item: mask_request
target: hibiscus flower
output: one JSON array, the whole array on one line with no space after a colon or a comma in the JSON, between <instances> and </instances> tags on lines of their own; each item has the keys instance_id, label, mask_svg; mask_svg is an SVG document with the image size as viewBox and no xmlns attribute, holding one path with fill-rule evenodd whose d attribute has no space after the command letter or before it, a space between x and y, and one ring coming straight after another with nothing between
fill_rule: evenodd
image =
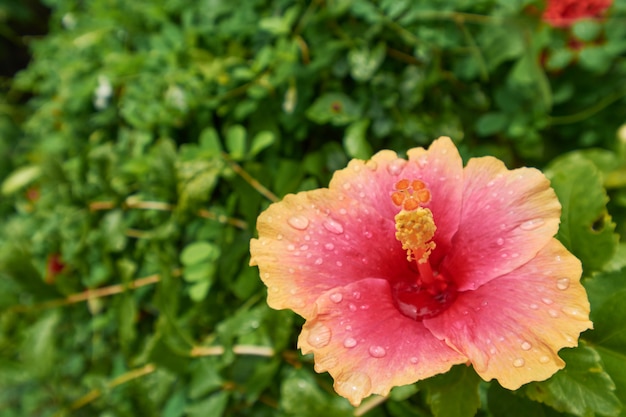
<instances>
[{"instance_id":1,"label":"hibiscus flower","mask_svg":"<svg viewBox=\"0 0 626 417\"><path fill-rule=\"evenodd\" d=\"M588 18L593 18L601 16L612 4L612 0L548 0L547 8L545 10L542 18L552 26L557 27L569 27L581 19Z\"/></svg>"},{"instance_id":2,"label":"hibiscus flower","mask_svg":"<svg viewBox=\"0 0 626 417\"><path fill-rule=\"evenodd\" d=\"M422 148L410 149L407 161L388 149L375 154L370 161L352 160L346 168L335 173L328 187L287 196L258 216L258 238L251 241L251 264L259 267L261 278L268 287L268 304L275 309L291 309L307 320L297 342L303 353L314 353L315 371L331 373L336 391L356 405L372 393L386 395L392 387L411 383L449 370L454 364L469 363L484 380L497 379L502 386L513 390L528 382L547 379L565 364L557 353L561 348L576 346L580 332L591 327L588 299L580 281L581 263L553 237L559 228L560 205L544 174L533 168L508 169L495 157L472 158L465 167L453 142L446 137L435 140L428 150Z\"/></svg>"}]
</instances>

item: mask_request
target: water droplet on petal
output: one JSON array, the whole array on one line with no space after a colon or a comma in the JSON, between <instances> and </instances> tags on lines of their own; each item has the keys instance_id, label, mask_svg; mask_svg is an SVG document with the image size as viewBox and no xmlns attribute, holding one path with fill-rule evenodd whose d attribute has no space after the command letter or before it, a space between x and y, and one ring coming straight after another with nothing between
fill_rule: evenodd
<instances>
[{"instance_id":1,"label":"water droplet on petal","mask_svg":"<svg viewBox=\"0 0 626 417\"><path fill-rule=\"evenodd\" d=\"M352 295L354 299L358 300L359 299L361 298L361 293L358 291L354 291Z\"/></svg>"},{"instance_id":2,"label":"water droplet on petal","mask_svg":"<svg viewBox=\"0 0 626 417\"><path fill-rule=\"evenodd\" d=\"M557 311L553 309L549 309L548 312L549 315L553 318L557 318L559 315L558 311Z\"/></svg>"},{"instance_id":3,"label":"water droplet on petal","mask_svg":"<svg viewBox=\"0 0 626 417\"><path fill-rule=\"evenodd\" d=\"M349 399L359 400L369 395L371 391L371 380L365 373L357 372L347 373L345 374L350 375L345 379L337 379L335 382L335 388L337 392Z\"/></svg>"},{"instance_id":4,"label":"water droplet on petal","mask_svg":"<svg viewBox=\"0 0 626 417\"><path fill-rule=\"evenodd\" d=\"M331 336L331 332L329 328L325 325L321 323L315 323L309 331L307 338L308 343L315 348L321 348L325 346L330 342Z\"/></svg>"},{"instance_id":5,"label":"water droplet on petal","mask_svg":"<svg viewBox=\"0 0 626 417\"><path fill-rule=\"evenodd\" d=\"M352 348L356 346L358 342L357 341L356 339L349 337L344 340L343 344L345 348Z\"/></svg>"},{"instance_id":6,"label":"water droplet on petal","mask_svg":"<svg viewBox=\"0 0 626 417\"><path fill-rule=\"evenodd\" d=\"M522 350L528 351L529 350L533 347L532 346L528 341L523 341L521 345Z\"/></svg>"},{"instance_id":7,"label":"water droplet on petal","mask_svg":"<svg viewBox=\"0 0 626 417\"><path fill-rule=\"evenodd\" d=\"M533 303L529 305L529 308L533 310L537 310L539 308L537 304Z\"/></svg>"},{"instance_id":8,"label":"water droplet on petal","mask_svg":"<svg viewBox=\"0 0 626 417\"><path fill-rule=\"evenodd\" d=\"M334 293L329 296L330 300L334 302L335 303L340 303L343 299L343 295L340 293Z\"/></svg>"},{"instance_id":9,"label":"water droplet on petal","mask_svg":"<svg viewBox=\"0 0 626 417\"><path fill-rule=\"evenodd\" d=\"M487 184L487 187L491 187L495 185L495 181L491 180L493 181L489 181Z\"/></svg>"},{"instance_id":10,"label":"water droplet on petal","mask_svg":"<svg viewBox=\"0 0 626 417\"><path fill-rule=\"evenodd\" d=\"M565 277L557 280L557 284L556 285L559 290L566 290L569 288L570 284L570 279Z\"/></svg>"},{"instance_id":11,"label":"water droplet on petal","mask_svg":"<svg viewBox=\"0 0 626 417\"><path fill-rule=\"evenodd\" d=\"M327 243L324 245L327 250L332 251L334 248L334 244L332 243Z\"/></svg>"},{"instance_id":12,"label":"water droplet on petal","mask_svg":"<svg viewBox=\"0 0 626 417\"><path fill-rule=\"evenodd\" d=\"M544 224L544 220L539 218L535 219L524 222L520 225L521 230L531 231L536 229L540 227Z\"/></svg>"},{"instance_id":13,"label":"water droplet on petal","mask_svg":"<svg viewBox=\"0 0 626 417\"><path fill-rule=\"evenodd\" d=\"M504 239L502 238L498 238L496 242L498 246L502 246L504 243Z\"/></svg>"},{"instance_id":14,"label":"water droplet on petal","mask_svg":"<svg viewBox=\"0 0 626 417\"><path fill-rule=\"evenodd\" d=\"M381 346L374 345L370 347L368 351L371 356L375 358L381 358L385 356L386 356L386 352L385 348Z\"/></svg>"},{"instance_id":15,"label":"water droplet on petal","mask_svg":"<svg viewBox=\"0 0 626 417\"><path fill-rule=\"evenodd\" d=\"M309 220L305 217L300 215L296 215L289 218L287 221L290 226L298 230L304 230L308 227L309 223Z\"/></svg>"},{"instance_id":16,"label":"water droplet on petal","mask_svg":"<svg viewBox=\"0 0 626 417\"><path fill-rule=\"evenodd\" d=\"M349 310L353 312L357 311L357 306L355 304L351 303L349 305Z\"/></svg>"},{"instance_id":17,"label":"water droplet on petal","mask_svg":"<svg viewBox=\"0 0 626 417\"><path fill-rule=\"evenodd\" d=\"M323 259L321 258L317 258L315 261L315 265L321 265L323 263Z\"/></svg>"},{"instance_id":18,"label":"water droplet on petal","mask_svg":"<svg viewBox=\"0 0 626 417\"><path fill-rule=\"evenodd\" d=\"M370 160L365 163L366 167L373 171L375 171L378 167L378 165L376 161Z\"/></svg>"},{"instance_id":19,"label":"water droplet on petal","mask_svg":"<svg viewBox=\"0 0 626 417\"><path fill-rule=\"evenodd\" d=\"M342 234L344 230L343 225L337 221L329 218L323 223L324 227L329 231L335 234Z\"/></svg>"},{"instance_id":20,"label":"water droplet on petal","mask_svg":"<svg viewBox=\"0 0 626 417\"><path fill-rule=\"evenodd\" d=\"M309 246L308 248L308 245L301 245L300 248L300 250L304 251L308 250Z\"/></svg>"},{"instance_id":21,"label":"water droplet on petal","mask_svg":"<svg viewBox=\"0 0 626 417\"><path fill-rule=\"evenodd\" d=\"M522 358L516 358L513 362L513 366L518 368L524 366L525 362L526 361Z\"/></svg>"},{"instance_id":22,"label":"water droplet on petal","mask_svg":"<svg viewBox=\"0 0 626 417\"><path fill-rule=\"evenodd\" d=\"M372 233L371 232L366 230L363 234L365 238L369 238L368 239L372 237Z\"/></svg>"},{"instance_id":23,"label":"water droplet on petal","mask_svg":"<svg viewBox=\"0 0 626 417\"><path fill-rule=\"evenodd\" d=\"M554 303L553 302L550 298L544 298L546 297L542 298L542 302L546 304L546 305L550 305Z\"/></svg>"},{"instance_id":24,"label":"water droplet on petal","mask_svg":"<svg viewBox=\"0 0 626 417\"><path fill-rule=\"evenodd\" d=\"M404 167L406 165L407 161L403 159L397 159L393 161L386 167L390 175L399 175Z\"/></svg>"},{"instance_id":25,"label":"water droplet on petal","mask_svg":"<svg viewBox=\"0 0 626 417\"><path fill-rule=\"evenodd\" d=\"M277 240L281 240L283 239L283 235L282 234L278 234L276 237Z\"/></svg>"},{"instance_id":26,"label":"water droplet on petal","mask_svg":"<svg viewBox=\"0 0 626 417\"><path fill-rule=\"evenodd\" d=\"M336 261L336 265L339 267L340 267L344 264L340 261Z\"/></svg>"},{"instance_id":27,"label":"water droplet on petal","mask_svg":"<svg viewBox=\"0 0 626 417\"><path fill-rule=\"evenodd\" d=\"M564 313L573 318L580 320L587 320L587 314L580 309L575 307L572 307L566 306L561 309Z\"/></svg>"},{"instance_id":28,"label":"water droplet on petal","mask_svg":"<svg viewBox=\"0 0 626 417\"><path fill-rule=\"evenodd\" d=\"M550 359L548 356L544 355L539 358L539 362L542 364L546 364L547 363L551 360Z\"/></svg>"}]
</instances>

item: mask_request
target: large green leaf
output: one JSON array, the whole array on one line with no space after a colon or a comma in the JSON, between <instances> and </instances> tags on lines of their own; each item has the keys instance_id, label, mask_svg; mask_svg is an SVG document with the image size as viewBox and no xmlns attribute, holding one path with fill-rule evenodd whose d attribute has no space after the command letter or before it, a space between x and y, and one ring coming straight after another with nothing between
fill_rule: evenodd
<instances>
[{"instance_id":1,"label":"large green leaf","mask_svg":"<svg viewBox=\"0 0 626 417\"><path fill-rule=\"evenodd\" d=\"M578 153L574 152L559 158L552 162L546 172L557 195L562 205L561 225L557 237L569 250L581 260L586 275L595 270L601 269L611 258L617 246L618 236L614 234L615 226L606 208L608 198L602 184L603 180L598 170L593 163Z\"/></svg>"},{"instance_id":2,"label":"large green leaf","mask_svg":"<svg viewBox=\"0 0 626 417\"><path fill-rule=\"evenodd\" d=\"M560 354L566 362L567 366L549 379L545 381L528 384L524 389L529 398L546 404L560 411L583 417L593 416L595 413L607 416L617 416L621 410L622 404L614 392L615 384L603 367L601 357L595 349L587 346L579 346L578 348L563 350Z\"/></svg>"},{"instance_id":3,"label":"large green leaf","mask_svg":"<svg viewBox=\"0 0 626 417\"><path fill-rule=\"evenodd\" d=\"M427 393L427 400L435 417L470 417L475 415L480 405L479 386L481 379L472 368L464 365L457 365L448 372L434 377L420 383L419 386L426 389Z\"/></svg>"},{"instance_id":4,"label":"large green leaf","mask_svg":"<svg viewBox=\"0 0 626 417\"><path fill-rule=\"evenodd\" d=\"M626 268L615 272L598 274L584 283L587 290L592 308L591 313L591 318L594 323L594 330L585 334L585 339L601 356L604 367L614 381L616 388L615 393L624 405L626 402L626 326L626 305L623 301L626 297ZM620 417L626 416L626 409L622 408Z\"/></svg>"}]
</instances>

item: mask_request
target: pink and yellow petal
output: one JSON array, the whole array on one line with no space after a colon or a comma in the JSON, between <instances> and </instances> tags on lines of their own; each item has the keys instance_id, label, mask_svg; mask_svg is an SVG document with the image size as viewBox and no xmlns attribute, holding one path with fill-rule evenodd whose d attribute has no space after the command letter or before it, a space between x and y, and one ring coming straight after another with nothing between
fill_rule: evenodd
<instances>
[{"instance_id":1,"label":"pink and yellow petal","mask_svg":"<svg viewBox=\"0 0 626 417\"><path fill-rule=\"evenodd\" d=\"M281 202L273 204L259 216L257 223L259 238L250 241L251 265L258 265L261 278L268 287L268 304L275 309L289 308L306 318L312 315L316 299L323 293L335 287L346 285L366 277L376 277L390 279L412 273L406 261L406 253L394 237L395 229L393 219L386 219L370 207L333 190L321 189L286 196Z\"/></svg>"},{"instance_id":2,"label":"pink and yellow petal","mask_svg":"<svg viewBox=\"0 0 626 417\"><path fill-rule=\"evenodd\" d=\"M432 210L437 229L434 240L439 243L432 258L434 263L449 249L450 240L457 230L460 218L463 172L463 162L453 142L446 136L434 141L427 150L423 148L414 148L407 152L408 160L399 158L395 152L386 150L376 154L368 161L352 160L346 169L338 171L333 176L329 188L342 191L353 198L376 209L383 217L393 219L400 209L392 203L391 197L395 184L402 179L423 181L431 194L431 201L425 206Z\"/></svg>"},{"instance_id":3,"label":"pink and yellow petal","mask_svg":"<svg viewBox=\"0 0 626 417\"><path fill-rule=\"evenodd\" d=\"M462 211L459 229L453 240L454 250L446 257L443 268L455 276L456 285L460 290L475 289L495 278L511 271L524 264L534 257L557 232L560 219L561 206L546 177L538 170L531 168L508 170L502 162L492 157L470 159L465 169Z\"/></svg>"},{"instance_id":4,"label":"pink and yellow petal","mask_svg":"<svg viewBox=\"0 0 626 417\"><path fill-rule=\"evenodd\" d=\"M307 321L297 343L304 353L314 353L316 372L328 371L335 380L335 390L354 405L358 405L362 399L372 394L386 395L392 387L408 384L449 370L452 365L466 362L467 358L452 349L432 335L421 323L408 318L400 313L394 304L388 282L380 279L365 279L358 282L329 291L317 299L315 315Z\"/></svg>"},{"instance_id":5,"label":"pink and yellow petal","mask_svg":"<svg viewBox=\"0 0 626 417\"><path fill-rule=\"evenodd\" d=\"M491 281L476 290L461 293L454 304L439 316L424 321L425 326L451 346L469 357L476 371L486 380L497 379L502 386L509 389L516 389L525 383L547 379L565 365L557 353L561 348L576 346L579 334L593 325L589 320L589 305L585 291L579 281L581 273L580 262L563 247L556 239L552 239L548 244L534 259L511 273Z\"/></svg>"}]
</instances>

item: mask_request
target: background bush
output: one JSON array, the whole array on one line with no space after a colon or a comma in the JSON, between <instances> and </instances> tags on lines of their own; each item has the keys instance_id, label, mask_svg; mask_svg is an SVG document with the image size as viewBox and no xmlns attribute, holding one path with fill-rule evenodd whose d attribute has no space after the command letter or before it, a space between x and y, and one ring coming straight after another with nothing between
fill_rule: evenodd
<instances>
[{"instance_id":1,"label":"background bush","mask_svg":"<svg viewBox=\"0 0 626 417\"><path fill-rule=\"evenodd\" d=\"M605 19L584 20L565 30L541 22L542 0L45 0L49 12L49 33L34 40L32 36L12 37L29 45L33 60L13 78L5 74L0 112L0 413L3 416L352 416L354 408L332 392L332 379L313 372L311 357L303 357L295 350L301 319L286 311L269 310L256 268L249 268L248 240L253 236L256 217L276 196L326 186L334 170L343 168L350 158L369 158L377 149L392 149L402 153L442 135L452 136L465 158L485 154L501 157L510 168L525 165L546 169L565 208L559 237L583 262L597 329L584 335L582 347L564 353L572 371L512 393L478 379L470 368L456 367L448 374L394 390L386 403L373 404L369 416L625 415L620 403L626 401L626 370L623 369L625 308L608 308L625 292L626 250L617 235L624 235L626 209L626 2L615 1ZM15 29L14 22L48 20L48 12L31 3L0 1L0 29ZM2 45L4 56L11 56L11 41Z\"/></svg>"}]
</instances>

